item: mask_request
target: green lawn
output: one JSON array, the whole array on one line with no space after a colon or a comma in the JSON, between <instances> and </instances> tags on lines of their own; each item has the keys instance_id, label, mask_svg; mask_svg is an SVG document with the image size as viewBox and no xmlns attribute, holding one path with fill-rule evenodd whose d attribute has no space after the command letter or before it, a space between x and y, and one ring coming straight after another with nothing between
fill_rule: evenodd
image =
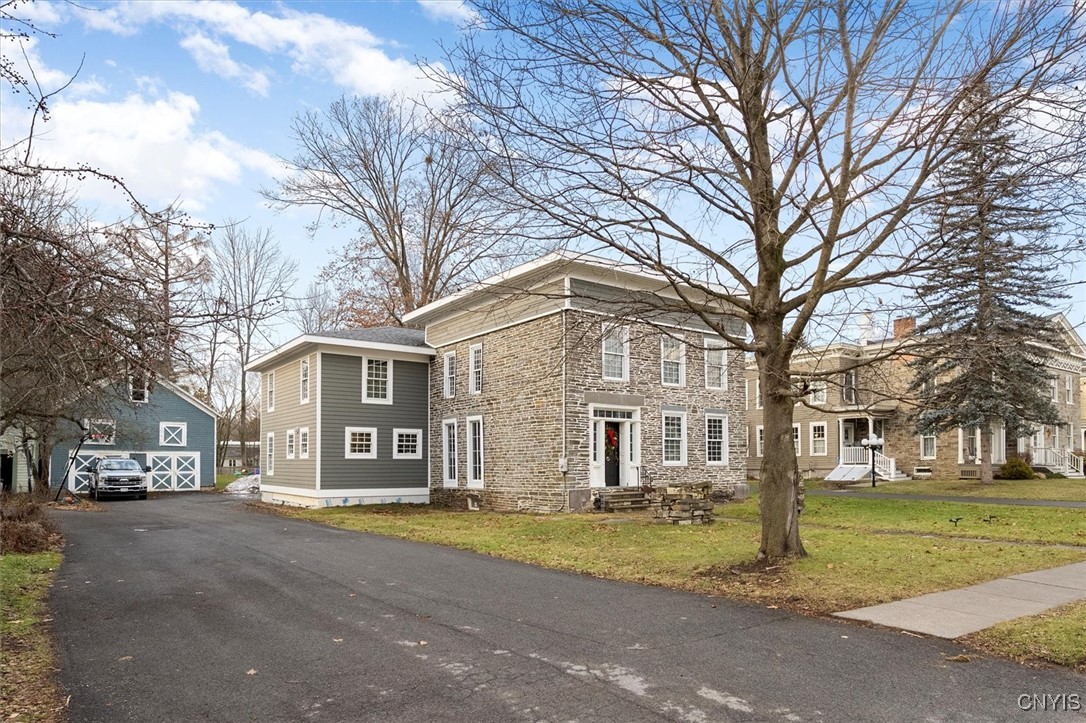
<instances>
[{"instance_id":1,"label":"green lawn","mask_svg":"<svg viewBox=\"0 0 1086 723\"><path fill-rule=\"evenodd\" d=\"M987 651L1029 662L1037 661L1067 666L1086 672L1086 600L1048 611L1040 615L1006 622L967 637L966 642Z\"/></svg>"},{"instance_id":2,"label":"green lawn","mask_svg":"<svg viewBox=\"0 0 1086 723\"><path fill-rule=\"evenodd\" d=\"M0 555L0 638L3 642L3 650L0 656L0 710L4 711L4 721L39 721L50 722L63 720L64 704L54 677L55 663L53 646L49 631L46 600L50 584L62 557L58 552Z\"/></svg>"},{"instance_id":3,"label":"green lawn","mask_svg":"<svg viewBox=\"0 0 1086 723\"><path fill-rule=\"evenodd\" d=\"M1048 479L1044 480L995 480L990 486L974 480L912 480L889 483L882 483L874 489L866 487L861 490L867 492L903 494L924 494L954 496L982 497L1006 499L1048 500L1086 502L1086 480L1078 479Z\"/></svg>"},{"instance_id":4,"label":"green lawn","mask_svg":"<svg viewBox=\"0 0 1086 723\"><path fill-rule=\"evenodd\" d=\"M423 507L397 506L333 508L315 510L281 509L282 514L356 530L452 546L519 561L607 578L659 585L824 613L973 584L1007 575L1086 559L1086 511L928 502L810 498L800 528L810 557L762 570L747 568L758 547L757 500L753 499L718 507L717 522L704 526L665 526L653 524L645 514L618 519L595 515L533 515L456 512ZM951 516L964 517L956 529L948 520ZM990 513L1000 516L991 523L981 522Z\"/></svg>"},{"instance_id":5,"label":"green lawn","mask_svg":"<svg viewBox=\"0 0 1086 723\"><path fill-rule=\"evenodd\" d=\"M215 491L222 491L229 484L240 477L231 473L220 473L216 474Z\"/></svg>"}]
</instances>

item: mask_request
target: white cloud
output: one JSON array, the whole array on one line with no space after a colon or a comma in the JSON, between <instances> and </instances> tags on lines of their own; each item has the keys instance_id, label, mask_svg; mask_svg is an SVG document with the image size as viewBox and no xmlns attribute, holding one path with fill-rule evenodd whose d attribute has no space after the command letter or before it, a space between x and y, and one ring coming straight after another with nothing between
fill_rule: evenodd
<instances>
[{"instance_id":1,"label":"white cloud","mask_svg":"<svg viewBox=\"0 0 1086 723\"><path fill-rule=\"evenodd\" d=\"M289 59L293 70L300 74L324 76L352 91L363 94L386 93L397 90L415 93L429 89L433 86L410 60L389 55L384 49L392 44L375 35L366 28L323 15L274 6L274 10L251 10L234 2L125 2L76 13L87 26L120 34L132 34L148 23L168 23L186 27L188 46L184 47L196 56L192 46L197 46L204 55L196 58L200 67L220 74L232 61L223 39L250 46L270 55L282 55ZM259 86L259 81L240 71L228 77L243 78ZM204 42L190 40L197 37L203 38Z\"/></svg>"},{"instance_id":2,"label":"white cloud","mask_svg":"<svg viewBox=\"0 0 1086 723\"><path fill-rule=\"evenodd\" d=\"M274 175L283 171L281 165L269 154L237 143L219 132L202 132L195 128L200 109L195 97L182 93L170 92L154 99L135 92L116 102L58 99L52 108L51 119L35 139L35 157L43 164L70 166L85 164L123 178L131 191L144 202L154 206L181 199L189 211L199 212L215 199L223 185L238 184L246 172ZM118 202L117 191L102 184L87 183L80 188L80 197L85 201L97 201L112 205ZM27 121L28 111L20 111L6 118L5 133Z\"/></svg>"},{"instance_id":3,"label":"white cloud","mask_svg":"<svg viewBox=\"0 0 1086 723\"><path fill-rule=\"evenodd\" d=\"M436 20L451 21L461 25L468 25L478 23L480 18L477 12L471 8L462 0L418 0L418 4L422 7L424 13L430 18Z\"/></svg>"},{"instance_id":4,"label":"white cloud","mask_svg":"<svg viewBox=\"0 0 1086 723\"><path fill-rule=\"evenodd\" d=\"M199 33L185 37L181 42L181 47L190 53L200 69L227 79L241 79L243 86L264 97L268 96L269 79L266 74L234 60L230 57L229 49L226 45Z\"/></svg>"}]
</instances>

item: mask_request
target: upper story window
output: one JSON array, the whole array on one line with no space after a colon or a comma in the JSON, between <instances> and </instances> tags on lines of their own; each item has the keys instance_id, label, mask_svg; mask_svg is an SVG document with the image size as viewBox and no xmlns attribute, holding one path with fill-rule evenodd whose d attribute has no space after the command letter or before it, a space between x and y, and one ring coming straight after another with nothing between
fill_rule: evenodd
<instances>
[{"instance_id":1,"label":"upper story window","mask_svg":"<svg viewBox=\"0 0 1086 723\"><path fill-rule=\"evenodd\" d=\"M385 404L392 404L392 364L390 360L384 359L364 358L363 363L363 402Z\"/></svg>"},{"instance_id":2,"label":"upper story window","mask_svg":"<svg viewBox=\"0 0 1086 723\"><path fill-rule=\"evenodd\" d=\"M763 405L762 388L761 389L760 379L755 379L755 409L762 409Z\"/></svg>"},{"instance_id":3,"label":"upper story window","mask_svg":"<svg viewBox=\"0 0 1086 723\"><path fill-rule=\"evenodd\" d=\"M443 389L445 398L451 398L455 397L456 381L456 352L449 352L444 355L444 370L443 381L444 379Z\"/></svg>"},{"instance_id":4,"label":"upper story window","mask_svg":"<svg viewBox=\"0 0 1086 723\"><path fill-rule=\"evenodd\" d=\"M811 380L809 387L809 395L810 403L815 404L825 404L827 401L827 384L825 380Z\"/></svg>"},{"instance_id":5,"label":"upper story window","mask_svg":"<svg viewBox=\"0 0 1086 723\"><path fill-rule=\"evenodd\" d=\"M274 411L275 401L275 371L270 371L265 375L266 395L266 411Z\"/></svg>"},{"instance_id":6,"label":"upper story window","mask_svg":"<svg viewBox=\"0 0 1086 723\"><path fill-rule=\"evenodd\" d=\"M727 354L722 340L705 339L705 370L706 388L713 389L727 389Z\"/></svg>"},{"instance_id":7,"label":"upper story window","mask_svg":"<svg viewBox=\"0 0 1086 723\"><path fill-rule=\"evenodd\" d=\"M179 446L184 447L187 443L187 423L181 422L160 422L160 437L159 442L160 446Z\"/></svg>"},{"instance_id":8,"label":"upper story window","mask_svg":"<svg viewBox=\"0 0 1086 723\"><path fill-rule=\"evenodd\" d=\"M1051 398L1053 402L1058 402L1059 395L1058 392L1058 381L1056 377L1052 377L1050 380L1051 392Z\"/></svg>"},{"instance_id":9,"label":"upper story window","mask_svg":"<svg viewBox=\"0 0 1086 723\"><path fill-rule=\"evenodd\" d=\"M131 402L136 403L145 403L149 401L148 383L146 374L140 372L129 375L129 397Z\"/></svg>"},{"instance_id":10,"label":"upper story window","mask_svg":"<svg viewBox=\"0 0 1086 723\"><path fill-rule=\"evenodd\" d=\"M685 343L681 340L664 334L661 338L661 384L668 386L683 386L685 382Z\"/></svg>"},{"instance_id":11,"label":"upper story window","mask_svg":"<svg viewBox=\"0 0 1086 723\"><path fill-rule=\"evenodd\" d=\"M84 419L84 427L87 431L87 437L86 444L101 445L114 445L116 441L116 422L112 419Z\"/></svg>"},{"instance_id":12,"label":"upper story window","mask_svg":"<svg viewBox=\"0 0 1086 723\"><path fill-rule=\"evenodd\" d=\"M481 393L483 381L483 348L481 344L473 345L469 348L470 379L469 388L469 392L473 394Z\"/></svg>"},{"instance_id":13,"label":"upper story window","mask_svg":"<svg viewBox=\"0 0 1086 723\"><path fill-rule=\"evenodd\" d=\"M603 330L602 349L602 376L604 380L625 381L629 380L629 329L625 326L619 326L605 325Z\"/></svg>"},{"instance_id":14,"label":"upper story window","mask_svg":"<svg viewBox=\"0 0 1086 723\"><path fill-rule=\"evenodd\" d=\"M857 379L855 370L849 370L843 373L842 382L842 401L848 404L853 404L857 403Z\"/></svg>"},{"instance_id":15,"label":"upper story window","mask_svg":"<svg viewBox=\"0 0 1086 723\"><path fill-rule=\"evenodd\" d=\"M299 380L300 386L300 403L307 403L310 398L310 363L308 359L303 359L300 363L300 376Z\"/></svg>"},{"instance_id":16,"label":"upper story window","mask_svg":"<svg viewBox=\"0 0 1086 723\"><path fill-rule=\"evenodd\" d=\"M1066 404L1073 404L1073 378L1070 374L1065 377Z\"/></svg>"}]
</instances>

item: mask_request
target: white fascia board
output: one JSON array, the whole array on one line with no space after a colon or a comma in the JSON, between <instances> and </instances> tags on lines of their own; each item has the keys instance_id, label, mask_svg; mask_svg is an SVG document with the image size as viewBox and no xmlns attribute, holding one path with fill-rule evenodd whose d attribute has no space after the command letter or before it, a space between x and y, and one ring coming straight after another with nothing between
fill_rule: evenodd
<instances>
[{"instance_id":1,"label":"white fascia board","mask_svg":"<svg viewBox=\"0 0 1086 723\"><path fill-rule=\"evenodd\" d=\"M432 357L436 354L435 350L429 347L423 347L364 341L317 335L302 335L251 362L245 369L250 372L256 372L269 367L277 360L297 350L306 344L321 345L352 350L367 350L406 354L411 354L424 357Z\"/></svg>"}]
</instances>

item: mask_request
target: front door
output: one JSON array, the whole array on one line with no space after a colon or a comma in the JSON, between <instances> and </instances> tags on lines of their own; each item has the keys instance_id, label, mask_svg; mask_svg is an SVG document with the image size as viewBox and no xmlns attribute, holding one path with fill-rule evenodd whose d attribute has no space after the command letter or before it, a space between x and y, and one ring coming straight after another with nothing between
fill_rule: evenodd
<instances>
[{"instance_id":1,"label":"front door","mask_svg":"<svg viewBox=\"0 0 1086 723\"><path fill-rule=\"evenodd\" d=\"M604 426L604 476L605 486L618 486L622 483L620 479L622 456L622 425L617 422L607 421Z\"/></svg>"},{"instance_id":2,"label":"front door","mask_svg":"<svg viewBox=\"0 0 1086 723\"><path fill-rule=\"evenodd\" d=\"M842 443L844 447L852 447L855 443L855 428L853 422L842 422Z\"/></svg>"}]
</instances>

